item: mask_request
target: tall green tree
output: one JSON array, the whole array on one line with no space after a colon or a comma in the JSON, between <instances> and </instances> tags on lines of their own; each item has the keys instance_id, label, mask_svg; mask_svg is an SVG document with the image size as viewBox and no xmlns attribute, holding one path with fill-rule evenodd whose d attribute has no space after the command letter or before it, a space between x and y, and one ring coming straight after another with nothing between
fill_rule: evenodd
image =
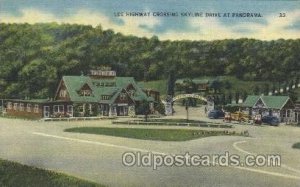
<instances>
[{"instance_id":1,"label":"tall green tree","mask_svg":"<svg viewBox=\"0 0 300 187\"><path fill-rule=\"evenodd\" d=\"M144 119L147 123L148 119L148 115L150 114L150 102L148 100L144 99L139 103L137 110L141 112L144 116Z\"/></svg>"},{"instance_id":2,"label":"tall green tree","mask_svg":"<svg viewBox=\"0 0 300 187\"><path fill-rule=\"evenodd\" d=\"M173 68L171 68L169 72L169 74L167 84L167 94L173 97L175 93L175 83L176 79L175 76L175 72Z\"/></svg>"}]
</instances>

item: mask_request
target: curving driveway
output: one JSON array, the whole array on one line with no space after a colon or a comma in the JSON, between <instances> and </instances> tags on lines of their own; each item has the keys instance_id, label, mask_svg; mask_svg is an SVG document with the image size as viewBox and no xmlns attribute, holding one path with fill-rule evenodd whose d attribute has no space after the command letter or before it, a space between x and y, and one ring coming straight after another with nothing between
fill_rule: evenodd
<instances>
[{"instance_id":1,"label":"curving driveway","mask_svg":"<svg viewBox=\"0 0 300 187\"><path fill-rule=\"evenodd\" d=\"M291 149L291 145L296 142L300 142L300 128L284 126L276 127L270 127L266 126L260 127L241 125L235 125L235 130L238 131L247 129L252 137L248 138L244 137L231 136L221 137L212 137L182 142L167 142L139 140L99 135L76 134L63 132L65 128L80 126L113 126L110 121L50 122L39 122L11 119L0 118L0 158L17 161L21 163L62 172L72 175L112 186L218 186L222 187L243 186L300 186L300 150ZM282 158L282 167L257 167L253 168L237 167L162 167L155 171L150 167L126 167L122 165L122 154L126 151L140 151L145 152L149 151L164 154L183 154L187 152L201 154L224 154L225 150L232 154L237 154L242 157L248 153L255 154L280 154ZM159 127L155 126L150 128L194 128L196 127ZM139 128L149 128L145 126L139 126Z\"/></svg>"}]
</instances>

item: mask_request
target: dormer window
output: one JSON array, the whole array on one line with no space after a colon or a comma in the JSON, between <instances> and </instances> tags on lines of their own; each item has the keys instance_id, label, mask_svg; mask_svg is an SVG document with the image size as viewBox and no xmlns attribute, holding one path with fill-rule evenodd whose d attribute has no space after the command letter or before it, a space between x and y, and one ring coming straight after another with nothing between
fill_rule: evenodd
<instances>
[{"instance_id":1,"label":"dormer window","mask_svg":"<svg viewBox=\"0 0 300 187\"><path fill-rule=\"evenodd\" d=\"M120 100L124 101L125 99L126 101L127 95L125 93L121 93L120 96Z\"/></svg>"},{"instance_id":2,"label":"dormer window","mask_svg":"<svg viewBox=\"0 0 300 187\"><path fill-rule=\"evenodd\" d=\"M112 97L110 95L102 95L102 100L108 100Z\"/></svg>"},{"instance_id":3,"label":"dormer window","mask_svg":"<svg viewBox=\"0 0 300 187\"><path fill-rule=\"evenodd\" d=\"M92 94L91 90L81 90L81 96L91 96Z\"/></svg>"},{"instance_id":4,"label":"dormer window","mask_svg":"<svg viewBox=\"0 0 300 187\"><path fill-rule=\"evenodd\" d=\"M78 92L79 95L82 96L92 96L92 90L88 84L86 83L85 83Z\"/></svg>"},{"instance_id":5,"label":"dormer window","mask_svg":"<svg viewBox=\"0 0 300 187\"><path fill-rule=\"evenodd\" d=\"M136 90L132 89L128 91L129 94L132 98L135 94L135 91Z\"/></svg>"},{"instance_id":6,"label":"dormer window","mask_svg":"<svg viewBox=\"0 0 300 187\"><path fill-rule=\"evenodd\" d=\"M63 98L67 96L67 91L64 89L62 89L61 91L60 89L59 96Z\"/></svg>"}]
</instances>

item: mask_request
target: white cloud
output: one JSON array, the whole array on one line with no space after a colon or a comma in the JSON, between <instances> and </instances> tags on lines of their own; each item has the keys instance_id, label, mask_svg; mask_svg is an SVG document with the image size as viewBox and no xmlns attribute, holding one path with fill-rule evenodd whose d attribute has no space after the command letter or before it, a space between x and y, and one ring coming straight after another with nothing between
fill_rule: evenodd
<instances>
[{"instance_id":1,"label":"white cloud","mask_svg":"<svg viewBox=\"0 0 300 187\"><path fill-rule=\"evenodd\" d=\"M249 24L248 27L253 29L255 31L253 35L254 38L258 38L262 39L267 40L282 38L295 39L300 38L300 34L299 30L293 29L295 30L289 29L287 29L287 27L292 26L295 22L300 21L300 11L293 11L295 12L290 12L286 14L286 17L281 17L280 18L278 14L273 14L266 17L267 23L267 25L265 25ZM289 12L287 11L281 11L284 12Z\"/></svg>"},{"instance_id":2,"label":"white cloud","mask_svg":"<svg viewBox=\"0 0 300 187\"><path fill-rule=\"evenodd\" d=\"M221 24L217 18L189 18L189 25L194 28L193 32L183 33L178 33L171 31L168 32L160 36L161 39L172 39L170 38L177 40L185 39L192 40L214 40L228 38L240 38L240 36L233 33L230 28L228 28Z\"/></svg>"},{"instance_id":3,"label":"white cloud","mask_svg":"<svg viewBox=\"0 0 300 187\"><path fill-rule=\"evenodd\" d=\"M265 18L266 24L257 23L253 22L241 22L233 26L227 26L223 24L216 18L193 18L189 19L190 26L194 27L196 31L188 33L183 33L169 32L164 34L159 37L162 39L172 39L179 40L183 39L196 40L206 40L229 39L235 39L244 37L265 40L270 40L282 38L285 39L296 39L300 38L300 31L295 29L287 29L287 27L291 26L298 21L300 21L300 11L293 11L295 12L290 12L283 18L276 14L269 15ZM250 31L243 33L237 31L241 30ZM287 11L281 11L284 12L289 12ZM244 19L242 18L236 18L239 19Z\"/></svg>"},{"instance_id":4,"label":"white cloud","mask_svg":"<svg viewBox=\"0 0 300 187\"><path fill-rule=\"evenodd\" d=\"M56 17L55 15L34 9L25 9L21 11L22 16L16 16L4 14L0 14L0 22L9 23L28 23L32 24L37 23L47 23L51 22L77 24L84 24L89 25L96 26L100 24L105 29L112 29L117 32L122 32L123 34L130 35L130 34L135 35L142 37L150 37L154 34L144 29L139 26L141 25L145 25L149 28L153 28L156 25L160 23L159 19L152 17L143 18L141 17L121 17L124 23L123 25L119 25L110 20L109 17L97 12L91 12L87 10L80 10L73 14L62 18Z\"/></svg>"},{"instance_id":5,"label":"white cloud","mask_svg":"<svg viewBox=\"0 0 300 187\"><path fill-rule=\"evenodd\" d=\"M299 30L286 29L287 27L300 20L300 11L288 12L285 18L279 18L277 14L267 16L261 19L266 19L266 24L261 24L253 22L249 23L241 22L233 26L224 25L218 18L189 18L188 22L193 29L193 31L176 32L171 30L164 33L157 34L161 40L180 40L184 39L195 40L210 40L230 38L234 39L244 37L260 39L265 40L269 40L282 38L287 39L293 39L300 38L300 34ZM48 22L69 23L86 24L94 26L101 24L104 29L112 29L117 32L120 32L127 35L131 34L142 37L150 37L155 34L146 29L140 27L142 24L148 28L153 28L161 23L159 17L120 17L123 21L124 24L119 25L114 22L107 16L98 12L93 12L86 10L80 10L75 13L63 18L60 18L50 13L44 12L34 9L24 9L22 12L22 16L15 16L2 13L0 16L0 22L13 23L28 23L32 24L35 23ZM237 30L248 30L252 32L249 32L242 33ZM242 18L230 18L233 19L244 19ZM281 11L285 13L289 11Z\"/></svg>"},{"instance_id":6,"label":"white cloud","mask_svg":"<svg viewBox=\"0 0 300 187\"><path fill-rule=\"evenodd\" d=\"M0 22L11 23L29 23L31 24L41 22L52 22L55 20L55 16L52 14L47 13L43 12L33 9L27 9L21 11L22 15L21 17L5 14L5 12L0 14Z\"/></svg>"}]
</instances>

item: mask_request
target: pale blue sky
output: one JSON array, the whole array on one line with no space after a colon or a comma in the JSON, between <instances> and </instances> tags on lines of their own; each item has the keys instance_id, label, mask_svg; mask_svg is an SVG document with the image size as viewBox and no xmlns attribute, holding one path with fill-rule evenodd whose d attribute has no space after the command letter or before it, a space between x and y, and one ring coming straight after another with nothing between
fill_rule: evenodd
<instances>
[{"instance_id":1,"label":"pale blue sky","mask_svg":"<svg viewBox=\"0 0 300 187\"><path fill-rule=\"evenodd\" d=\"M118 32L140 36L150 37L156 35L162 39L181 40L179 39L201 40L210 40L228 38L237 38L246 37L267 40L282 38L289 39L299 38L300 28L300 1L259 1L239 0L224 1L174 0L163 1L159 0L125 0L66 0L0 0L0 22L26 22L30 23L43 22L75 23L91 25L95 26L101 24L104 29L112 29ZM260 18L231 18L184 17L180 16L181 12L201 12L205 13L209 12L222 13L238 13L242 12L259 13L264 17ZM113 14L117 12L151 12L150 17L127 17L129 16L117 17ZM152 15L153 12L177 12L179 16L175 17L158 17ZM279 13L285 13L287 17L279 18Z\"/></svg>"}]
</instances>

